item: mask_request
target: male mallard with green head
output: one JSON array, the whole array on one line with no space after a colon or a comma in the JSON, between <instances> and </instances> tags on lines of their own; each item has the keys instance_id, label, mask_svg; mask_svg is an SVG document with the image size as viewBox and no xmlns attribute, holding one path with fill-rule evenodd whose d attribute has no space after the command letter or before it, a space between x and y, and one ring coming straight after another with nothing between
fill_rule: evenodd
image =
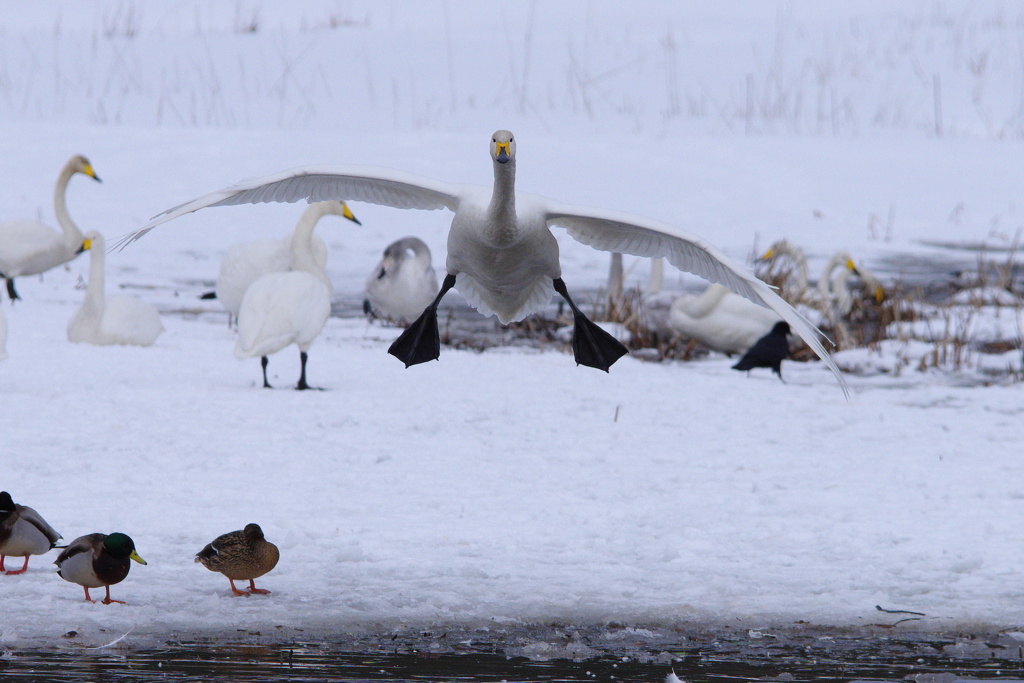
<instances>
[{"instance_id":1,"label":"male mallard with green head","mask_svg":"<svg viewBox=\"0 0 1024 683\"><path fill-rule=\"evenodd\" d=\"M201 563L210 570L220 572L228 578L234 595L247 595L251 593L266 594L271 591L255 588L254 579L266 574L275 567L279 559L279 551L276 545L266 541L262 530L258 524L250 523L244 529L221 535L201 550L195 557L195 562ZM250 591L239 590L235 587L234 580L248 580L250 584Z\"/></svg>"},{"instance_id":2,"label":"male mallard with green head","mask_svg":"<svg viewBox=\"0 0 1024 683\"><path fill-rule=\"evenodd\" d=\"M13 575L25 573L30 555L41 555L53 548L61 536L32 508L14 503L9 493L5 491L0 491L0 574ZM4 561L5 556L24 557L23 567L19 570L5 570Z\"/></svg>"},{"instance_id":3,"label":"male mallard with green head","mask_svg":"<svg viewBox=\"0 0 1024 683\"><path fill-rule=\"evenodd\" d=\"M102 603L107 604L114 602L124 604L123 601L113 600L110 596L109 586L121 582L129 573L131 559L143 565L147 564L136 552L133 540L123 533L114 533L107 535L99 532L76 538L67 548L62 551L55 562L58 567L58 574L67 581L79 584L84 588L86 601L93 602L89 593L89 588L106 587L106 596Z\"/></svg>"}]
</instances>

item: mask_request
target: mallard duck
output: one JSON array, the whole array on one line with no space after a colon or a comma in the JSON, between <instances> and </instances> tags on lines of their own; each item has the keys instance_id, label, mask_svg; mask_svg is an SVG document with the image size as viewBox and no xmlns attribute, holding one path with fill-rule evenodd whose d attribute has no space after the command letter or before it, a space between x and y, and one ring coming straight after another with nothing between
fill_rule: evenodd
<instances>
[{"instance_id":1,"label":"mallard duck","mask_svg":"<svg viewBox=\"0 0 1024 683\"><path fill-rule=\"evenodd\" d=\"M26 573L29 556L44 554L54 547L57 541L62 538L34 509L14 503L9 493L5 491L0 491L0 572L9 575ZM4 570L4 560L5 556L24 557L23 567L19 570Z\"/></svg>"},{"instance_id":2,"label":"mallard duck","mask_svg":"<svg viewBox=\"0 0 1024 683\"><path fill-rule=\"evenodd\" d=\"M106 587L106 597L102 600L102 604L125 603L111 598L109 586L122 581L129 573L131 559L145 566L146 561L137 554L133 540L125 534L121 533L104 534L94 533L77 538L65 549L60 553L55 562L58 567L58 574L67 581L79 584L85 589L85 601L93 602L89 593L89 588Z\"/></svg>"},{"instance_id":3,"label":"mallard duck","mask_svg":"<svg viewBox=\"0 0 1024 683\"><path fill-rule=\"evenodd\" d=\"M224 574L229 580L234 595L247 595L251 593L268 594L269 590L257 589L254 584L254 579L266 574L275 567L279 559L279 551L277 546L267 541L260 526L251 522L242 529L219 536L195 555L195 562L203 564L207 569ZM235 587L234 580L248 580L250 584L250 591L239 590Z\"/></svg>"}]
</instances>

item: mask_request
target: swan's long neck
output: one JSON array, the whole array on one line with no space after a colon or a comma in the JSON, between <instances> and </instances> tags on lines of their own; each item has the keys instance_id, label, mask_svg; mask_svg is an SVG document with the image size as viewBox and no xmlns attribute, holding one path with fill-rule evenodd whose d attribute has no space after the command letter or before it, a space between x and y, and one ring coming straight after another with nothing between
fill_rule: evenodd
<instances>
[{"instance_id":1,"label":"swan's long neck","mask_svg":"<svg viewBox=\"0 0 1024 683\"><path fill-rule=\"evenodd\" d=\"M309 243L312 250L311 241L313 232L318 222L327 212L325 209L325 204L321 202L317 202L309 205L302 214L293 231L292 238L294 246L296 238L302 243Z\"/></svg>"},{"instance_id":2,"label":"swan's long neck","mask_svg":"<svg viewBox=\"0 0 1024 683\"><path fill-rule=\"evenodd\" d=\"M293 269L307 272L314 275L323 282L333 297L333 288L329 278L316 261L313 255L312 240L313 228L319 218L323 213L315 214L311 211L315 205L311 205L302 216L293 233L291 243L292 265ZM306 225L308 217L308 229Z\"/></svg>"},{"instance_id":3,"label":"swan's long neck","mask_svg":"<svg viewBox=\"0 0 1024 683\"><path fill-rule=\"evenodd\" d=\"M718 305L723 297L728 294L730 290L723 286L717 284L713 284L708 286L701 295L692 301L688 311L693 318L703 318L712 312Z\"/></svg>"},{"instance_id":4,"label":"swan's long neck","mask_svg":"<svg viewBox=\"0 0 1024 683\"><path fill-rule=\"evenodd\" d=\"M841 265L845 266L851 257L846 252L840 251L835 253L827 263L821 277L818 279L818 287L819 291L827 300L837 288L833 283L833 272ZM846 273L841 273L835 278L843 277L845 282Z\"/></svg>"},{"instance_id":5,"label":"swan's long neck","mask_svg":"<svg viewBox=\"0 0 1024 683\"><path fill-rule=\"evenodd\" d=\"M513 158L504 164L494 161L494 186L490 203L488 207L488 227L489 231L488 238L498 246L503 246L513 243L518 235L518 227L516 215L515 188L515 159Z\"/></svg>"},{"instance_id":6,"label":"swan's long neck","mask_svg":"<svg viewBox=\"0 0 1024 683\"><path fill-rule=\"evenodd\" d=\"M82 309L92 312L94 320L99 321L103 316L105 305L105 245L95 241L90 248L90 262L89 277Z\"/></svg>"},{"instance_id":7,"label":"swan's long neck","mask_svg":"<svg viewBox=\"0 0 1024 683\"><path fill-rule=\"evenodd\" d=\"M65 244L72 249L77 249L83 241L83 235L79 229L72 220L68 212L66 204L66 190L70 179L76 172L69 163L62 170L55 185L54 196L54 207L57 220L64 233Z\"/></svg>"}]
</instances>

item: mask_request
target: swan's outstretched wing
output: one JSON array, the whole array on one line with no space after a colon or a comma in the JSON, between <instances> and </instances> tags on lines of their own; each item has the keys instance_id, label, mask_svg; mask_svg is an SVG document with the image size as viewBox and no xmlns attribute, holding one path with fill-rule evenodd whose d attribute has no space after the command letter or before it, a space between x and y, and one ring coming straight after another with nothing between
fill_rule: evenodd
<instances>
[{"instance_id":1,"label":"swan's outstretched wing","mask_svg":"<svg viewBox=\"0 0 1024 683\"><path fill-rule=\"evenodd\" d=\"M305 198L309 203L328 200L343 200L360 201L404 209L422 209L429 210L445 208L455 211L458 206L460 190L459 186L388 168L365 166L312 166L293 169L269 176L245 180L233 186L201 197L168 210L158 215L142 228L118 240L115 247L122 248L138 239L156 226L183 215L206 207L268 202L294 202Z\"/></svg>"},{"instance_id":2,"label":"swan's outstretched wing","mask_svg":"<svg viewBox=\"0 0 1024 683\"><path fill-rule=\"evenodd\" d=\"M626 213L563 205L548 201L546 205L546 219L549 225L564 228L576 241L601 250L654 258L663 257L682 270L693 273L712 282L719 283L748 299L777 312L828 366L836 376L847 395L848 389L840 371L820 341L823 335L798 312L755 276L734 262L718 249L701 238L663 223Z\"/></svg>"}]
</instances>

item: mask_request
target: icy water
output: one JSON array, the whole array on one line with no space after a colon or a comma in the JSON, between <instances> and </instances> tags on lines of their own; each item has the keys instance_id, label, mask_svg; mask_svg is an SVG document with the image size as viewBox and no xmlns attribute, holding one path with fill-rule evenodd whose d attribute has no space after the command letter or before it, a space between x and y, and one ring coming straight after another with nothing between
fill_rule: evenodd
<instances>
[{"instance_id":1,"label":"icy water","mask_svg":"<svg viewBox=\"0 0 1024 683\"><path fill-rule=\"evenodd\" d=\"M753 631L685 636L675 633L653 646L648 636L635 643L629 629L617 632L604 629L558 631L561 636L538 640L527 630L492 639L477 632L425 632L409 636L365 636L282 643L218 645L214 642L166 642L159 646L125 649L94 649L69 644L60 648L5 651L0 659L0 680L5 681L371 681L663 681L670 671L689 683L729 680L822 681L883 680L912 680L921 683L951 683L957 680L1024 680L1024 661L1017 641L1002 634L989 637L940 634L892 634L804 631L798 629L782 636Z\"/></svg>"}]
</instances>

